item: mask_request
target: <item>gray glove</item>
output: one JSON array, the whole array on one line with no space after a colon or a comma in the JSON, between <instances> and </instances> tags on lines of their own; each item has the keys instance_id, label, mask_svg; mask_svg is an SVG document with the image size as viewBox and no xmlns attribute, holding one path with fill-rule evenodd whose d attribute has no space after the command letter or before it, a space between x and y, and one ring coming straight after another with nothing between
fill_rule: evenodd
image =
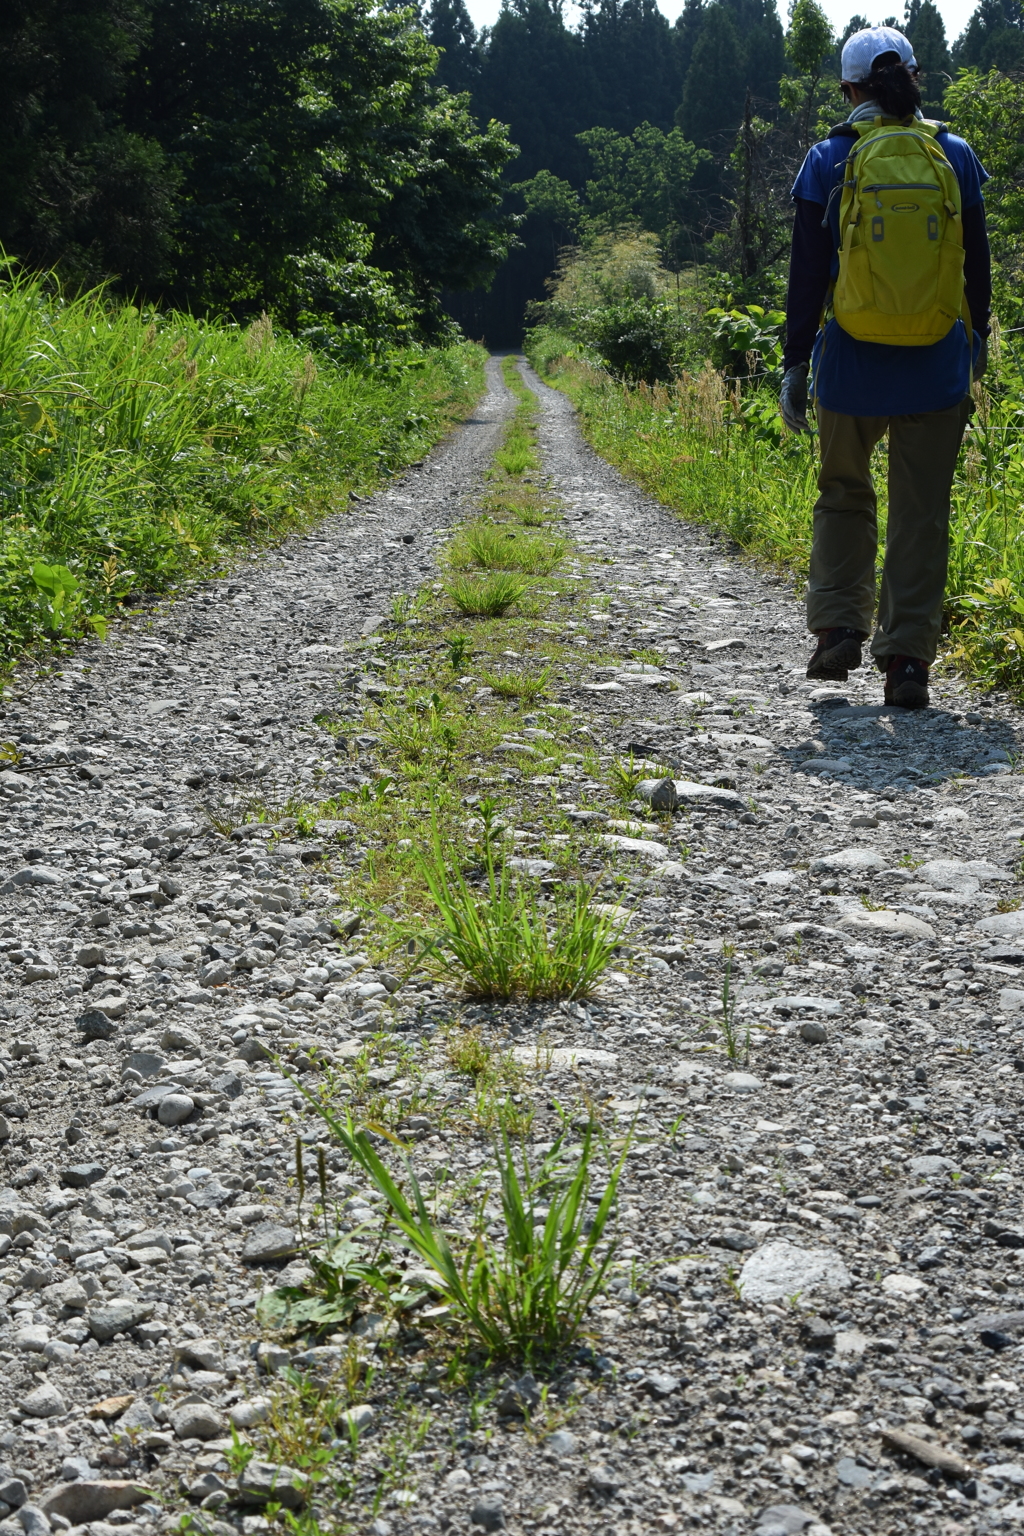
<instances>
[{"instance_id":1,"label":"gray glove","mask_svg":"<svg viewBox=\"0 0 1024 1536\"><path fill-rule=\"evenodd\" d=\"M974 364L972 377L974 381L979 381L987 371L988 361L988 338L983 335L980 339L980 347L977 359Z\"/></svg>"},{"instance_id":2,"label":"gray glove","mask_svg":"<svg viewBox=\"0 0 1024 1536\"><path fill-rule=\"evenodd\" d=\"M785 372L780 395L780 414L785 425L791 432L806 432L810 431L807 419L807 382L810 364L803 362L795 365Z\"/></svg>"}]
</instances>

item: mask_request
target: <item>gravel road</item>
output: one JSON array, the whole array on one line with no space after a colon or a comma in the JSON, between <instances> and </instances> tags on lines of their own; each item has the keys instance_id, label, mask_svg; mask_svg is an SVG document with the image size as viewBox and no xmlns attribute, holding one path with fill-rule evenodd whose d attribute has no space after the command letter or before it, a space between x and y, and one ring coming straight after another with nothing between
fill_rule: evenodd
<instances>
[{"instance_id":1,"label":"gravel road","mask_svg":"<svg viewBox=\"0 0 1024 1536\"><path fill-rule=\"evenodd\" d=\"M586 448L568 402L523 368L541 403L544 465L588 578L560 698L605 764L629 754L672 770L678 805L670 822L636 802L627 814L578 762L545 779L569 825L590 819L617 896L633 909L629 957L586 1006L469 1013L491 1031L511 1025L524 1058L541 1031L550 1048L532 1083L538 1142L557 1129L555 1107L585 1095L609 1125L635 1129L618 1205L619 1254L585 1349L560 1371L527 1427L516 1407L536 1401L531 1380L470 1405L419 1358L382 1360L354 1413L367 1430L352 1492L317 1505L321 1528L391 1536L433 1531L628 1536L701 1529L739 1536L871 1536L1019 1531L1024 1520L1024 1222L1019 1189L1024 1012L1019 713L946 680L924 713L884 710L876 672L826 690L803 679L808 643L792 583L757 570L706 531L680 523ZM228 1466L229 1424L257 1436L286 1354L256 1328L253 1305L264 1288L309 1274L296 1250L292 1147L302 1082L349 1060L382 1025L436 1069L437 1020L458 1008L438 987L412 992L369 964L356 930L339 939L338 855L328 825L299 838L287 803L353 788L372 770L373 739L360 737L361 701L377 694L391 598L430 582L446 531L470 504L513 404L492 361L489 392L471 422L423 464L346 514L136 617L43 674L24 665L4 695L0 739L16 743L22 759L0 774L0 1502L0 1536L81 1528L93 1536L170 1530L186 1508L212 1536L258 1536L283 1485L273 1465ZM415 1158L458 1174L488 1164L480 1142L435 1134L418 1142ZM376 1200L334 1153L329 1177L354 1221L373 1217ZM343 1360L341 1335L293 1362L311 1381ZM242 812L254 802L277 808L276 836L241 833ZM347 751L315 720L346 689ZM398 1459L385 1434L418 1413L415 1448ZM501 759L494 780L530 794L529 773ZM389 1329L369 1318L361 1326L367 1349L385 1348ZM522 715L524 762L543 710ZM385 1053L379 1088L402 1093Z\"/></svg>"}]
</instances>

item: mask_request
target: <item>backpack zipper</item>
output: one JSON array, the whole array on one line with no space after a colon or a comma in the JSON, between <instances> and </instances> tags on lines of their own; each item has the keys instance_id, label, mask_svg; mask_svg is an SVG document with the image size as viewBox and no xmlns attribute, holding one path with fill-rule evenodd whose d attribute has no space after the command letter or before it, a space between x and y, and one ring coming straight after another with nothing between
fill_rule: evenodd
<instances>
[{"instance_id":1,"label":"backpack zipper","mask_svg":"<svg viewBox=\"0 0 1024 1536\"><path fill-rule=\"evenodd\" d=\"M881 209L883 204L878 194L883 190L935 190L941 192L941 188L936 184L920 183L904 183L900 184L867 184L861 190L865 193L874 192L876 196L876 207Z\"/></svg>"}]
</instances>

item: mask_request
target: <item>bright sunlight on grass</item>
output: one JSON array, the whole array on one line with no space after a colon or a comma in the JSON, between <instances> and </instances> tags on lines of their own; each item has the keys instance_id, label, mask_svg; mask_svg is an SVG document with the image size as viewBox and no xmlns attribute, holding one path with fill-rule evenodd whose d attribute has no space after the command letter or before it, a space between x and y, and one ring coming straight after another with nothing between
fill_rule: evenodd
<instances>
[{"instance_id":1,"label":"bright sunlight on grass","mask_svg":"<svg viewBox=\"0 0 1024 1536\"><path fill-rule=\"evenodd\" d=\"M479 807L485 825L484 852L487 879L480 892L470 885L462 871L447 869L443 845L436 824L430 850L420 854L420 869L441 922L441 931L426 942L423 963L450 981L460 982L468 993L481 998L506 999L519 996L529 999L579 998L589 994L610 962L622 933L614 920L592 909L590 888L578 882L568 895L558 895L547 910L538 901L535 886L527 879L514 877L506 862L496 863L491 832L493 806L486 802Z\"/></svg>"},{"instance_id":2,"label":"bright sunlight on grass","mask_svg":"<svg viewBox=\"0 0 1024 1536\"><path fill-rule=\"evenodd\" d=\"M523 598L528 590L529 583L509 573L498 572L482 578L464 576L451 579L445 588L458 611L469 617L502 617Z\"/></svg>"}]
</instances>

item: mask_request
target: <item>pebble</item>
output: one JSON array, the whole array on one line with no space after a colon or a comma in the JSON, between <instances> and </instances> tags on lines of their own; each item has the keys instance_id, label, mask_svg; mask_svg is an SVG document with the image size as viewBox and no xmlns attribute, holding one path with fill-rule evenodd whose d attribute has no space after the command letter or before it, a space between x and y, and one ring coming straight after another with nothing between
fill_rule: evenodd
<instances>
[{"instance_id":1,"label":"pebble","mask_svg":"<svg viewBox=\"0 0 1024 1536\"><path fill-rule=\"evenodd\" d=\"M850 847L812 860L809 867L811 874L857 874L874 872L886 868L886 859L874 850L858 847Z\"/></svg>"},{"instance_id":2,"label":"pebble","mask_svg":"<svg viewBox=\"0 0 1024 1536\"><path fill-rule=\"evenodd\" d=\"M86 1461L86 1472L57 1485L40 1498L39 1507L49 1520L58 1515L78 1526L104 1519L115 1511L130 1509L147 1501L152 1494L144 1485L127 1480L106 1480L94 1478Z\"/></svg>"},{"instance_id":3,"label":"pebble","mask_svg":"<svg viewBox=\"0 0 1024 1536\"><path fill-rule=\"evenodd\" d=\"M44 1382L30 1391L19 1400L18 1407L22 1414L31 1418L46 1419L63 1415L67 1410L66 1403L57 1388L51 1382Z\"/></svg>"},{"instance_id":4,"label":"pebble","mask_svg":"<svg viewBox=\"0 0 1024 1536\"><path fill-rule=\"evenodd\" d=\"M543 1442L545 1449L559 1457L566 1457L576 1454L579 1448L578 1437L568 1430L560 1429L545 1436Z\"/></svg>"},{"instance_id":5,"label":"pebble","mask_svg":"<svg viewBox=\"0 0 1024 1536\"><path fill-rule=\"evenodd\" d=\"M266 1462L254 1459L248 1462L238 1477L238 1492L241 1499L248 1503L264 1504L272 1501L286 1509L292 1510L300 1508L305 1501L309 1480L305 1473L284 1464Z\"/></svg>"},{"instance_id":6,"label":"pebble","mask_svg":"<svg viewBox=\"0 0 1024 1536\"><path fill-rule=\"evenodd\" d=\"M487 1531L495 1531L505 1529L506 1525L503 1502L501 1498L496 1496L486 1496L475 1501L470 1511L470 1523Z\"/></svg>"},{"instance_id":7,"label":"pebble","mask_svg":"<svg viewBox=\"0 0 1024 1536\"><path fill-rule=\"evenodd\" d=\"M375 1410L371 1404L357 1404L345 1410L339 1420L339 1429L361 1434L370 1428L375 1418Z\"/></svg>"},{"instance_id":8,"label":"pebble","mask_svg":"<svg viewBox=\"0 0 1024 1536\"><path fill-rule=\"evenodd\" d=\"M86 1320L90 1333L101 1343L119 1334L127 1333L152 1317L155 1310L155 1303L123 1298L104 1303L89 1309Z\"/></svg>"},{"instance_id":9,"label":"pebble","mask_svg":"<svg viewBox=\"0 0 1024 1536\"><path fill-rule=\"evenodd\" d=\"M223 1419L213 1406L199 1397L180 1403L171 1410L171 1423L175 1433L179 1440L195 1439L200 1440L210 1440L221 1434L224 1428Z\"/></svg>"},{"instance_id":10,"label":"pebble","mask_svg":"<svg viewBox=\"0 0 1024 1536\"><path fill-rule=\"evenodd\" d=\"M266 1421L270 1410L270 1399L263 1397L259 1397L237 1403L228 1409L228 1416L232 1424L238 1429L247 1429Z\"/></svg>"},{"instance_id":11,"label":"pebble","mask_svg":"<svg viewBox=\"0 0 1024 1536\"><path fill-rule=\"evenodd\" d=\"M296 1234L292 1229L271 1221L263 1221L257 1223L251 1228L241 1255L243 1262L254 1264L263 1264L282 1258L293 1252L296 1246Z\"/></svg>"},{"instance_id":12,"label":"pebble","mask_svg":"<svg viewBox=\"0 0 1024 1536\"><path fill-rule=\"evenodd\" d=\"M752 1074L739 1071L731 1071L724 1074L722 1079L723 1085L730 1089L737 1094L751 1094L759 1092L763 1086L761 1080Z\"/></svg>"},{"instance_id":13,"label":"pebble","mask_svg":"<svg viewBox=\"0 0 1024 1536\"><path fill-rule=\"evenodd\" d=\"M195 1101L187 1095L172 1092L163 1097L157 1107L157 1118L160 1124L167 1126L177 1126L190 1118L195 1110Z\"/></svg>"},{"instance_id":14,"label":"pebble","mask_svg":"<svg viewBox=\"0 0 1024 1536\"><path fill-rule=\"evenodd\" d=\"M779 1301L798 1294L801 1298L826 1290L843 1290L852 1283L852 1277L838 1253L826 1247L807 1249L784 1239L768 1240L743 1264L739 1279L745 1301L764 1303Z\"/></svg>"}]
</instances>

